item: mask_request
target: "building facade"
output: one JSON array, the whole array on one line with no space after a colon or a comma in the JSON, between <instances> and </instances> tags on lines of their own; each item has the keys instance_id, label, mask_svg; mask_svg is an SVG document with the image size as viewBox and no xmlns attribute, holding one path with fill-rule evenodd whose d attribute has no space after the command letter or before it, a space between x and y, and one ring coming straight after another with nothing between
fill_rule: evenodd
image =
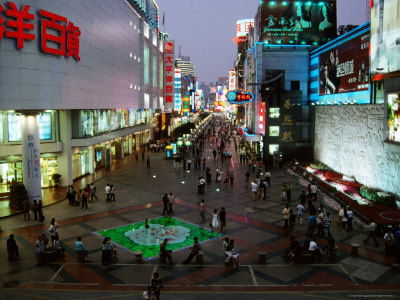
<instances>
[{"instance_id":1,"label":"building facade","mask_svg":"<svg viewBox=\"0 0 400 300\"><path fill-rule=\"evenodd\" d=\"M4 11L2 16L6 33L0 40L0 127L0 153L1 191L7 192L13 182L24 182L31 200L40 198L40 187L53 186L52 174L61 174L61 185L70 185L74 179L104 167L108 170L113 162L138 149L152 137L155 110L163 107L163 86L162 65L163 45L159 38L156 20L158 12L154 0L140 1L141 5L146 4L146 8L140 7L137 1L41 1L34 2L18 0L12 2L0 1ZM13 15L24 10L29 13L20 19L29 29L24 37L15 37L12 32L18 30L12 26Z\"/></svg>"}]
</instances>

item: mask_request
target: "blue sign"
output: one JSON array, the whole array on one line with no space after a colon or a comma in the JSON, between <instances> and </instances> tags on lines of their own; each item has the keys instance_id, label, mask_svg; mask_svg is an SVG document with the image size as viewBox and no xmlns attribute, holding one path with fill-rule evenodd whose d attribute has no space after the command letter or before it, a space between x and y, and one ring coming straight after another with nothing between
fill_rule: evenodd
<instances>
[{"instance_id":1,"label":"blue sign","mask_svg":"<svg viewBox=\"0 0 400 300\"><path fill-rule=\"evenodd\" d=\"M253 100L254 96L251 92L247 91L239 90L235 90L233 91L229 91L226 96L230 104L235 104L239 105L243 104L248 103Z\"/></svg>"}]
</instances>

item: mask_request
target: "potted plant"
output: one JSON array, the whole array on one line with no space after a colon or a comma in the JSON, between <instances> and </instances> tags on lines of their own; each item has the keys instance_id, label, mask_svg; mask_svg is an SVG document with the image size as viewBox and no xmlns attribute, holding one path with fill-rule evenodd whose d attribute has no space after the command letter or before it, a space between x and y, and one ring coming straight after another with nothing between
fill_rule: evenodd
<instances>
[{"instance_id":1,"label":"potted plant","mask_svg":"<svg viewBox=\"0 0 400 300\"><path fill-rule=\"evenodd\" d=\"M60 185L61 178L61 174L55 173L52 175L52 180L53 180L56 187L58 187L59 183Z\"/></svg>"}]
</instances>

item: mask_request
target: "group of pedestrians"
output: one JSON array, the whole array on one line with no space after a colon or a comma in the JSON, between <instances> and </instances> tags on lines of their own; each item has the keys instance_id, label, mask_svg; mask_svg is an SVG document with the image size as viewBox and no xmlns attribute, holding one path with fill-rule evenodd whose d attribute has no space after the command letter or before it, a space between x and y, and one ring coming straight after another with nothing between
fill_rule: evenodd
<instances>
[{"instance_id":1,"label":"group of pedestrians","mask_svg":"<svg viewBox=\"0 0 400 300\"><path fill-rule=\"evenodd\" d=\"M32 202L31 204L27 198L23 203L24 211L24 220L30 220L33 214L33 220L37 221L42 222L44 221L45 217L43 214L43 205L42 200L36 201L38 200L33 200L33 204Z\"/></svg>"},{"instance_id":2,"label":"group of pedestrians","mask_svg":"<svg viewBox=\"0 0 400 300\"><path fill-rule=\"evenodd\" d=\"M78 193L73 186L73 185L68 186L66 195L66 199L68 199L68 201L69 205L81 207L83 209L87 209L88 207L88 203L89 201L93 202L94 200L98 200L97 191L96 187L93 182L91 184L87 184L87 186L83 189L78 190Z\"/></svg>"},{"instance_id":3,"label":"group of pedestrians","mask_svg":"<svg viewBox=\"0 0 400 300\"><path fill-rule=\"evenodd\" d=\"M164 216L168 215L168 216L172 217L173 213L174 213L173 209L173 205L175 201L175 197L173 193L171 191L169 194L167 193L163 196L162 200L163 204L163 208L162 215Z\"/></svg>"}]
</instances>

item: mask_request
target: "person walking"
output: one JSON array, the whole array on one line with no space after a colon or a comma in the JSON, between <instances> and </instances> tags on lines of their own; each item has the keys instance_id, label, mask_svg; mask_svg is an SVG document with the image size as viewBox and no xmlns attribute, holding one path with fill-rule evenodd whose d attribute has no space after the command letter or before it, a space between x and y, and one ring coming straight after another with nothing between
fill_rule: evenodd
<instances>
[{"instance_id":1,"label":"person walking","mask_svg":"<svg viewBox=\"0 0 400 300\"><path fill-rule=\"evenodd\" d=\"M171 216L173 215L173 211L174 197L173 193L171 192L168 196L168 215Z\"/></svg>"},{"instance_id":2,"label":"person walking","mask_svg":"<svg viewBox=\"0 0 400 300\"><path fill-rule=\"evenodd\" d=\"M317 222L317 236L320 237L324 235L323 217L323 213L321 209L318 209Z\"/></svg>"},{"instance_id":3,"label":"person walking","mask_svg":"<svg viewBox=\"0 0 400 300\"><path fill-rule=\"evenodd\" d=\"M24 214L24 220L30 220L30 204L28 200L26 200L23 202Z\"/></svg>"},{"instance_id":4,"label":"person walking","mask_svg":"<svg viewBox=\"0 0 400 300\"><path fill-rule=\"evenodd\" d=\"M294 234L294 230L296 222L296 216L290 208L289 213L289 225L287 233L288 235L293 234Z\"/></svg>"},{"instance_id":5,"label":"person walking","mask_svg":"<svg viewBox=\"0 0 400 300\"><path fill-rule=\"evenodd\" d=\"M14 234L10 234L9 237L8 241L7 239L7 244L8 260L10 261L14 261L18 259L19 255L18 245L17 244L14 237Z\"/></svg>"},{"instance_id":6,"label":"person walking","mask_svg":"<svg viewBox=\"0 0 400 300\"><path fill-rule=\"evenodd\" d=\"M150 158L149 155L147 155L146 162L146 168L150 168L149 169L151 168L150 162Z\"/></svg>"},{"instance_id":7,"label":"person walking","mask_svg":"<svg viewBox=\"0 0 400 300\"><path fill-rule=\"evenodd\" d=\"M205 222L205 201L206 200L202 199L200 201L200 208L199 206L200 211L200 215L202 219L203 225Z\"/></svg>"},{"instance_id":8,"label":"person walking","mask_svg":"<svg viewBox=\"0 0 400 300\"><path fill-rule=\"evenodd\" d=\"M220 231L218 232L222 233L223 232L223 228L226 227L226 212L224 207L223 206L220 210L219 214L220 226Z\"/></svg>"},{"instance_id":9,"label":"person walking","mask_svg":"<svg viewBox=\"0 0 400 300\"><path fill-rule=\"evenodd\" d=\"M299 203L296 208L297 210L297 212L298 224L301 225L303 224L303 217L305 210L305 208L303 204L301 203Z\"/></svg>"},{"instance_id":10,"label":"person walking","mask_svg":"<svg viewBox=\"0 0 400 300\"><path fill-rule=\"evenodd\" d=\"M39 200L38 203L38 214L39 222L43 222L45 218L43 214L43 209L42 211L43 207L42 200Z\"/></svg>"},{"instance_id":11,"label":"person walking","mask_svg":"<svg viewBox=\"0 0 400 300\"><path fill-rule=\"evenodd\" d=\"M151 286L154 292L154 294L156 298L156 300L159 300L160 298L160 292L163 286L161 279L159 279L159 273L155 272L153 275L151 282Z\"/></svg>"},{"instance_id":12,"label":"person walking","mask_svg":"<svg viewBox=\"0 0 400 300\"><path fill-rule=\"evenodd\" d=\"M91 194L91 201L94 201L94 199L98 200L98 198L96 194L97 189L96 188L93 182L92 182L90 186Z\"/></svg>"},{"instance_id":13,"label":"person walking","mask_svg":"<svg viewBox=\"0 0 400 300\"><path fill-rule=\"evenodd\" d=\"M325 231L325 237L328 238L330 234L330 230L331 222L330 214L331 213L327 212L323 222Z\"/></svg>"},{"instance_id":14,"label":"person walking","mask_svg":"<svg viewBox=\"0 0 400 300\"><path fill-rule=\"evenodd\" d=\"M189 157L187 161L187 168L189 172L191 169L191 165L192 161L190 157Z\"/></svg>"},{"instance_id":15,"label":"person walking","mask_svg":"<svg viewBox=\"0 0 400 300\"><path fill-rule=\"evenodd\" d=\"M265 177L269 187L271 187L271 173L267 170L265 174Z\"/></svg>"},{"instance_id":16,"label":"person walking","mask_svg":"<svg viewBox=\"0 0 400 300\"><path fill-rule=\"evenodd\" d=\"M214 209L214 212L212 214L212 221L210 225L211 225L212 231L217 231L217 230L220 225L218 220L218 216L217 209Z\"/></svg>"},{"instance_id":17,"label":"person walking","mask_svg":"<svg viewBox=\"0 0 400 300\"><path fill-rule=\"evenodd\" d=\"M376 248L377 247L379 246L378 242L376 238L377 224L371 219L369 224L366 229L368 233L367 239L363 241L365 245L366 244L367 244L370 238L372 238L374 240Z\"/></svg>"},{"instance_id":18,"label":"person walking","mask_svg":"<svg viewBox=\"0 0 400 300\"><path fill-rule=\"evenodd\" d=\"M233 185L234 177L234 173L232 170L230 173L230 184Z\"/></svg>"},{"instance_id":19,"label":"person walking","mask_svg":"<svg viewBox=\"0 0 400 300\"><path fill-rule=\"evenodd\" d=\"M264 198L265 190L265 186L263 181L261 180L260 179L259 188L259 200L263 200Z\"/></svg>"},{"instance_id":20,"label":"person walking","mask_svg":"<svg viewBox=\"0 0 400 300\"><path fill-rule=\"evenodd\" d=\"M282 212L283 216L284 223L283 230L288 230L289 222L290 213L289 204L286 204L286 205Z\"/></svg>"},{"instance_id":21,"label":"person walking","mask_svg":"<svg viewBox=\"0 0 400 300\"><path fill-rule=\"evenodd\" d=\"M55 239L55 236L58 235L58 229L57 231L58 225L58 224L55 220L55 218L52 218L49 229L48 231L49 231L51 239L52 244L53 243Z\"/></svg>"},{"instance_id":22,"label":"person walking","mask_svg":"<svg viewBox=\"0 0 400 300\"><path fill-rule=\"evenodd\" d=\"M205 191L205 188L206 182L203 176L201 176L199 180L200 184L200 194L203 195L204 195Z\"/></svg>"},{"instance_id":23,"label":"person walking","mask_svg":"<svg viewBox=\"0 0 400 300\"><path fill-rule=\"evenodd\" d=\"M115 196L116 194L115 188L112 184L110 187L110 202L113 202L111 201L115 202L116 200Z\"/></svg>"},{"instance_id":24,"label":"person walking","mask_svg":"<svg viewBox=\"0 0 400 300\"><path fill-rule=\"evenodd\" d=\"M286 186L284 182L281 186L280 190L281 192L281 197L282 201L286 201Z\"/></svg>"},{"instance_id":25,"label":"person walking","mask_svg":"<svg viewBox=\"0 0 400 300\"><path fill-rule=\"evenodd\" d=\"M162 199L163 204L163 208L162 215L165 216L168 214L168 194L166 193Z\"/></svg>"},{"instance_id":26,"label":"person walking","mask_svg":"<svg viewBox=\"0 0 400 300\"><path fill-rule=\"evenodd\" d=\"M258 187L257 183L254 181L252 181L251 185L251 189L253 200L256 200L257 199Z\"/></svg>"},{"instance_id":27,"label":"person walking","mask_svg":"<svg viewBox=\"0 0 400 300\"><path fill-rule=\"evenodd\" d=\"M106 202L110 202L110 197L111 199L110 194L111 190L110 185L108 182L105 187L106 201Z\"/></svg>"},{"instance_id":28,"label":"person walking","mask_svg":"<svg viewBox=\"0 0 400 300\"><path fill-rule=\"evenodd\" d=\"M37 267L43 266L44 262L43 258L44 246L43 237L41 234L38 238L38 239L35 244L35 250L37 262Z\"/></svg>"},{"instance_id":29,"label":"person walking","mask_svg":"<svg viewBox=\"0 0 400 300\"><path fill-rule=\"evenodd\" d=\"M247 170L245 176L245 187L247 188L249 187L249 183L250 177L251 176L249 170Z\"/></svg>"},{"instance_id":30,"label":"person walking","mask_svg":"<svg viewBox=\"0 0 400 300\"><path fill-rule=\"evenodd\" d=\"M215 148L214 147L213 153L214 161L216 158L217 152Z\"/></svg>"},{"instance_id":31,"label":"person walking","mask_svg":"<svg viewBox=\"0 0 400 300\"><path fill-rule=\"evenodd\" d=\"M316 227L316 221L315 212L311 211L313 212L310 212L310 215L308 219L308 225L306 233L307 236L311 237L313 235L315 227Z\"/></svg>"},{"instance_id":32,"label":"person walking","mask_svg":"<svg viewBox=\"0 0 400 300\"><path fill-rule=\"evenodd\" d=\"M206 158L204 157L202 162L203 168L204 171L206 168Z\"/></svg>"},{"instance_id":33,"label":"person walking","mask_svg":"<svg viewBox=\"0 0 400 300\"><path fill-rule=\"evenodd\" d=\"M86 190L84 190L82 194L81 200L82 204L82 209L87 209L88 207L88 194Z\"/></svg>"},{"instance_id":34,"label":"person walking","mask_svg":"<svg viewBox=\"0 0 400 300\"><path fill-rule=\"evenodd\" d=\"M83 242L81 237L77 237L77 241L75 243L75 248L76 252L80 258L81 258L83 262L87 262L88 260L88 252L89 251L85 250Z\"/></svg>"}]
</instances>

